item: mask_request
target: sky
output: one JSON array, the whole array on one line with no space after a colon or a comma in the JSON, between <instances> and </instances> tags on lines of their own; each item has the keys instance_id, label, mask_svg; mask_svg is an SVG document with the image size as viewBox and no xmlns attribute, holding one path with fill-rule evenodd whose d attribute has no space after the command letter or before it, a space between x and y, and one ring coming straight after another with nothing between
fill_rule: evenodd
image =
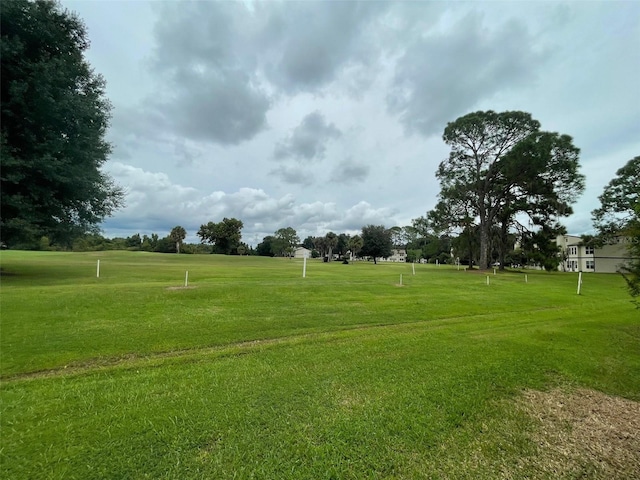
<instances>
[{"instance_id":1,"label":"sky","mask_svg":"<svg viewBox=\"0 0 640 480\"><path fill-rule=\"evenodd\" d=\"M355 234L365 225L405 226L435 206L440 188L434 172L451 151L441 138L447 123L475 110L526 111L541 123L541 129L570 135L580 150L581 171L586 177L586 190L574 205L574 214L562 221L571 234L592 232L591 211L599 205L598 197L619 168L640 152L640 1L429 2L273 1L262 2L62 0L62 6L77 13L85 22L91 44L85 59L107 80L106 94L113 106L108 139L114 150L104 168L126 192L126 206L102 223L106 237L156 233L165 237L176 224L186 228L188 242L198 242L199 225L234 217L244 222L243 241L253 246L280 228L292 226L301 238L333 232Z\"/></svg>"}]
</instances>

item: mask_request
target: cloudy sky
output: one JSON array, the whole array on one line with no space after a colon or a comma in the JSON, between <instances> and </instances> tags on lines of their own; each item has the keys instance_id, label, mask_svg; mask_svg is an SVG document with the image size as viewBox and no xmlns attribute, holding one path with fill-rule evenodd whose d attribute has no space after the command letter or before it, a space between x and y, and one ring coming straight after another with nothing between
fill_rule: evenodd
<instances>
[{"instance_id":1,"label":"cloudy sky","mask_svg":"<svg viewBox=\"0 0 640 480\"><path fill-rule=\"evenodd\" d=\"M107 94L114 107L109 139L115 147L106 169L127 192L127 206L102 225L106 236L127 236L134 233L167 235L173 226L182 225L194 243L199 225L231 216L244 221L243 240L254 245L279 228L293 226L301 237L332 232L356 233L365 224L406 225L435 205L439 187L434 171L449 151L441 139L446 123L476 110L520 110L529 112L548 130L571 135L581 151L582 170L588 185L565 224L572 234L591 230L590 211L598 205L597 197L616 170L640 152L640 2L347 2L77 1L63 0L61 5L77 13L87 24L91 46L86 59L107 79Z\"/></svg>"}]
</instances>

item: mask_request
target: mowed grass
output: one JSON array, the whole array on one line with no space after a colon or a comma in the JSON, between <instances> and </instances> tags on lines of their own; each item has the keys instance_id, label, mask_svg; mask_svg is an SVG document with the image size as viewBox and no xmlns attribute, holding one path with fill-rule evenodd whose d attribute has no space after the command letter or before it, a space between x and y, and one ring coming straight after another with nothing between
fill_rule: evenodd
<instances>
[{"instance_id":1,"label":"mowed grass","mask_svg":"<svg viewBox=\"0 0 640 480\"><path fill-rule=\"evenodd\" d=\"M309 261L305 280L300 260L245 257L167 255L126 252L67 253L2 252L0 372L2 379L1 478L354 478L548 478L537 462L538 449L531 435L537 426L513 402L524 389L586 387L640 401L640 314L631 303L619 275L585 275L581 296L576 295L577 274L534 272L512 272L486 275L443 266L409 265ZM567 478L593 471L593 465L580 465ZM182 286L188 269L190 289L170 289ZM101 259L101 278L96 278L96 260Z\"/></svg>"}]
</instances>

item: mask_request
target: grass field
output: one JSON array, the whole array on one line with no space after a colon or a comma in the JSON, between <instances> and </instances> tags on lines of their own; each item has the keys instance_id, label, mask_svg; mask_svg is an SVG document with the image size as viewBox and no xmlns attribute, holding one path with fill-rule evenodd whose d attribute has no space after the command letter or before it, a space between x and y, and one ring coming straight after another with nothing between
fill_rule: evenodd
<instances>
[{"instance_id":1,"label":"grass field","mask_svg":"<svg viewBox=\"0 0 640 480\"><path fill-rule=\"evenodd\" d=\"M1 444L0 477L8 479L141 479L258 478L262 479L497 478L632 478L640 474L640 437L633 429L640 398L640 312L633 307L619 275L585 274L581 295L576 295L577 275L527 271L490 274L459 271L454 267L418 265L393 264L309 262L304 280L301 260L205 255L168 255L133 252L60 253L6 251L1 253L2 279L0 311ZM570 407L570 399L598 398L613 400L629 432L617 450L596 455L556 447L551 436L566 440L581 429L564 416L551 428L536 408L553 395ZM188 269L190 288L181 288ZM100 278L96 278L96 260L100 259Z\"/></svg>"}]
</instances>

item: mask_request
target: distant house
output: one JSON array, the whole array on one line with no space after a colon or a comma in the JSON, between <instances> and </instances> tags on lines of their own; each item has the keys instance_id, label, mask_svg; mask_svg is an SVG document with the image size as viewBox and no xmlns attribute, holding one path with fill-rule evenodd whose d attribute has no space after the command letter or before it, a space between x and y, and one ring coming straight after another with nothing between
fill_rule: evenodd
<instances>
[{"instance_id":1,"label":"distant house","mask_svg":"<svg viewBox=\"0 0 640 480\"><path fill-rule=\"evenodd\" d=\"M561 235L556 238L556 243L561 249L562 260L559 265L558 270L574 272L580 271L587 272L610 273L615 273L630 259L628 247L631 240L630 238L621 236L613 238L611 242L600 247L582 244L582 238L572 235Z\"/></svg>"},{"instance_id":2,"label":"distant house","mask_svg":"<svg viewBox=\"0 0 640 480\"><path fill-rule=\"evenodd\" d=\"M404 249L393 249L392 251L392 255L389 257L387 257L380 260L386 261L395 262L406 262L406 250Z\"/></svg>"},{"instance_id":3,"label":"distant house","mask_svg":"<svg viewBox=\"0 0 640 480\"><path fill-rule=\"evenodd\" d=\"M299 259L306 258L311 258L311 250L308 249L304 247L297 247L294 252L294 258L301 258Z\"/></svg>"}]
</instances>

